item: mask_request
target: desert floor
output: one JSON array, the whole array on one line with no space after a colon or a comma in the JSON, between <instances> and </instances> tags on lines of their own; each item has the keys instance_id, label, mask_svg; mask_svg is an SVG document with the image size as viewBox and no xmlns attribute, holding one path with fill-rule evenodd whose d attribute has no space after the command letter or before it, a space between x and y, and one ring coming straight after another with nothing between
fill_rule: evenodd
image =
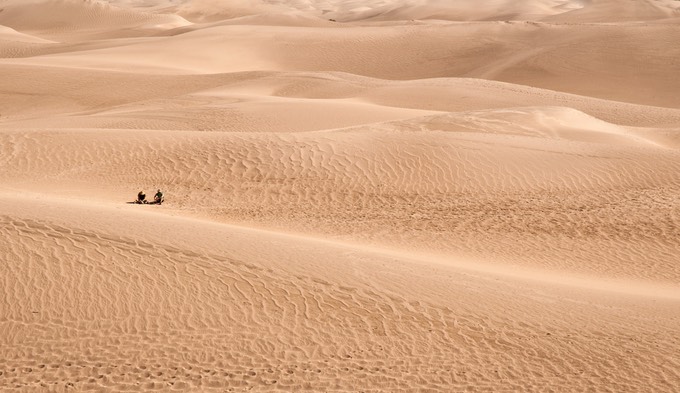
<instances>
[{"instance_id":1,"label":"desert floor","mask_svg":"<svg viewBox=\"0 0 680 393\"><path fill-rule=\"evenodd\" d=\"M680 387L680 22L680 2L671 0L458 0L236 0L0 0L0 391L55 391L265 391L364 392L549 391L674 392ZM130 204L141 189L150 200L158 188L166 195L163 205Z\"/></svg>"}]
</instances>

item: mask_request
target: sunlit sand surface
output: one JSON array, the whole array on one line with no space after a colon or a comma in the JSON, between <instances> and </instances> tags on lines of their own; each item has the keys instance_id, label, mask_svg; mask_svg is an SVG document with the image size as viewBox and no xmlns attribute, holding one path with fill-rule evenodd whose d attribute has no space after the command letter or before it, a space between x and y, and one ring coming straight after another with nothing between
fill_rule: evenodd
<instances>
[{"instance_id":1,"label":"sunlit sand surface","mask_svg":"<svg viewBox=\"0 0 680 393\"><path fill-rule=\"evenodd\" d=\"M203 0L0 0L0 391L291 391L342 392L559 391L674 392L680 385L680 197L680 1L502 1L310 0L226 2ZM151 198L158 188L166 194L163 205L130 204L141 189Z\"/></svg>"}]
</instances>

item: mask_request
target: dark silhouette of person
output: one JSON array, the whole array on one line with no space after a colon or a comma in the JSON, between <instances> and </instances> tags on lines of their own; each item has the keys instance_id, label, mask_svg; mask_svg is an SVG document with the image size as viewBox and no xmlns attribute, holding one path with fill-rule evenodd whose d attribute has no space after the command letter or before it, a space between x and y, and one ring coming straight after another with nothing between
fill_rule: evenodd
<instances>
[{"instance_id":1,"label":"dark silhouette of person","mask_svg":"<svg viewBox=\"0 0 680 393\"><path fill-rule=\"evenodd\" d=\"M157 192L154 197L154 202L158 204L161 204L163 201L163 194L159 188L157 191Z\"/></svg>"}]
</instances>

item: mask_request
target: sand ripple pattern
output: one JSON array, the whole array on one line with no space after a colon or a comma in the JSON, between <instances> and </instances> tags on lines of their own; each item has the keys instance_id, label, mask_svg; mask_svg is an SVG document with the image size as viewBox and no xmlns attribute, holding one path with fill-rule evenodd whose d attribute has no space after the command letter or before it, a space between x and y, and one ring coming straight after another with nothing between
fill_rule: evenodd
<instances>
[{"instance_id":1,"label":"sand ripple pattern","mask_svg":"<svg viewBox=\"0 0 680 393\"><path fill-rule=\"evenodd\" d=\"M539 306L555 319L538 323L528 316L525 323L517 322L512 300L508 303L510 313L483 313L486 306L470 303L483 300L466 295L444 306L361 286L348 287L309 275L294 275L256 263L141 240L11 216L0 216L0 236L11 241L2 244L0 323L0 389L18 391L50 390L111 391L186 390L314 390L354 391L364 386L381 386L371 391L449 390L473 385L480 390L529 390L586 388L595 382L621 392L633 388L651 369L660 376L655 382L660 390L668 390L680 380L677 352L678 344L671 331L610 315L607 322L617 333L598 337L602 322L581 320L577 315L563 319L545 303ZM598 366L596 375L588 360L603 357L620 360ZM489 304L502 300L489 298Z\"/></svg>"},{"instance_id":2,"label":"sand ripple pattern","mask_svg":"<svg viewBox=\"0 0 680 393\"><path fill-rule=\"evenodd\" d=\"M122 201L137 189L155 185L170 193L168 205L186 212L229 221L286 230L320 232L347 239L480 256L488 260L612 277L677 282L680 278L680 151L659 143L662 130L636 129L611 125L574 111L554 108L449 114L333 131L302 133L229 133L81 131L40 132L9 132L2 134L3 181L20 188L27 176L43 176L41 184L53 191L69 192L69 187L97 185L97 193L119 195ZM579 128L564 126L575 120L586 125Z\"/></svg>"},{"instance_id":3,"label":"sand ripple pattern","mask_svg":"<svg viewBox=\"0 0 680 393\"><path fill-rule=\"evenodd\" d=\"M677 392L680 381L680 91L679 1L669 0L604 0L456 1L366 0L0 0L0 392L234 392L238 391L317 392ZM166 192L164 205L131 204L139 189L153 196L157 187Z\"/></svg>"}]
</instances>

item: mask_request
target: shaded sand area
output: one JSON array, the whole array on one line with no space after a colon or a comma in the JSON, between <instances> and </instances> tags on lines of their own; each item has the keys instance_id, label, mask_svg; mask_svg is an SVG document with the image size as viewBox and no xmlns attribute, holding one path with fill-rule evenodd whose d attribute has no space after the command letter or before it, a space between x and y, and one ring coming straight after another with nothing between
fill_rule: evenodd
<instances>
[{"instance_id":1,"label":"shaded sand area","mask_svg":"<svg viewBox=\"0 0 680 393\"><path fill-rule=\"evenodd\" d=\"M680 95L680 1L458 1L251 1L152 1L0 0L0 391L312 391L316 392L481 391L675 391L680 384ZM129 204L140 189L152 195L160 187L167 200L161 207Z\"/></svg>"}]
</instances>

